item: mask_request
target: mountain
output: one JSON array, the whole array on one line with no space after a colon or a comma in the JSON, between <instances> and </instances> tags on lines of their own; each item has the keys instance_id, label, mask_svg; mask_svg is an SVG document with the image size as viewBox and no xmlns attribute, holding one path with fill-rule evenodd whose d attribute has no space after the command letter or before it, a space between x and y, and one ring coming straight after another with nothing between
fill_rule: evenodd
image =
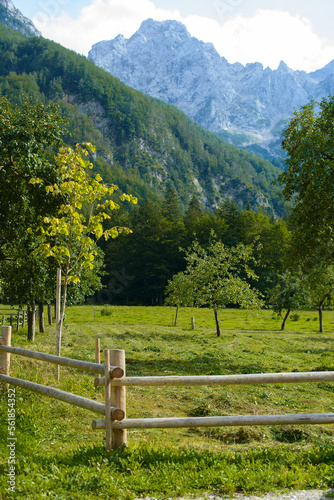
<instances>
[{"instance_id":1,"label":"mountain","mask_svg":"<svg viewBox=\"0 0 334 500\"><path fill-rule=\"evenodd\" d=\"M28 36L41 36L41 34L35 27L31 20L25 17L13 4L10 0L0 0L0 22L8 27L21 33Z\"/></svg>"},{"instance_id":2,"label":"mountain","mask_svg":"<svg viewBox=\"0 0 334 500\"><path fill-rule=\"evenodd\" d=\"M239 147L243 147L264 157L284 157L284 153L278 147L284 122L290 118L294 108L298 109L312 99L318 100L334 91L334 60L321 70L310 73L292 70L282 61L277 70L266 69L259 63L255 63L243 65L239 63L230 64L225 58L220 56L212 44L203 42L191 36L184 25L176 21L167 21L159 22L149 19L142 23L141 27L129 40L120 35L109 41L102 41L94 45L89 53L89 59L133 88L177 106L196 122L208 130L217 134Z\"/></svg>"},{"instance_id":3,"label":"mountain","mask_svg":"<svg viewBox=\"0 0 334 500\"><path fill-rule=\"evenodd\" d=\"M132 89L84 57L42 37L27 37L12 31L0 24L0 93L19 103L23 92L45 102L58 101L61 112L67 117L70 134L65 140L71 144L83 141L92 141L97 147L97 154L94 160L95 168L107 182L116 183L123 191L133 193L142 201L150 195L159 201L170 186L175 189L183 208L187 207L191 196L196 195L206 207L215 208L224 200L233 199L241 209L250 207L257 211L261 206L270 214L280 213L279 188L271 185L280 171L268 162L245 151L236 148L193 122L179 109Z\"/></svg>"}]
</instances>

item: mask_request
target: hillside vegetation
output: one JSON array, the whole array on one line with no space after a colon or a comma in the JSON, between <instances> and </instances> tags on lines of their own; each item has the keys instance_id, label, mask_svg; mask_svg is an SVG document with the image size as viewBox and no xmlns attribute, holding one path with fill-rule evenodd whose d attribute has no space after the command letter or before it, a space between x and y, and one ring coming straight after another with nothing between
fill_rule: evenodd
<instances>
[{"instance_id":1,"label":"hillside vegetation","mask_svg":"<svg viewBox=\"0 0 334 500\"><path fill-rule=\"evenodd\" d=\"M187 494L202 495L206 492L231 495L237 492L258 492L287 489L330 488L334 486L333 424L323 425L136 430L128 431L128 448L107 454L104 450L104 431L92 431L91 424L93 413L16 388L17 483L15 496L8 495L0 498L31 499L41 498L74 499L130 499L136 497L168 498ZM334 360L331 334L317 334L316 313L303 311L298 320L289 322L286 332L279 332L280 320L269 310L253 313L226 309L221 314L222 337L216 338L213 315L206 309L181 309L178 327L172 327L174 310L169 308L119 307L72 307L68 312L62 355L94 362L94 338L100 336L102 349L125 348L128 376L224 374L333 370ZM333 383L299 383L250 386L143 388L127 388L127 417L204 416L332 412ZM54 366L12 355L11 375L55 387L103 402L103 388L94 389L94 375L63 368L59 385L55 380ZM25 331L13 332L12 345L52 353L54 348L54 327L48 327L47 332L37 336L34 344L27 342ZM1 433L0 491L5 492L6 479L5 475L7 427L5 419L0 419ZM334 327L334 312L325 311L325 320L330 332ZM8 412L5 392L0 391L1 414ZM190 328L191 316L195 316L196 330Z\"/></svg>"},{"instance_id":2,"label":"hillside vegetation","mask_svg":"<svg viewBox=\"0 0 334 500\"><path fill-rule=\"evenodd\" d=\"M96 168L109 171L113 179L124 191L131 192L142 200L150 193L157 199L169 187L176 189L183 208L187 205L192 194L198 195L207 207L218 206L222 199L233 198L241 208L263 206L270 213L277 213L282 210L275 196L279 190L270 183L277 178L280 171L269 162L233 147L223 140L196 125L180 111L174 107L135 91L93 64L84 57L42 37L25 37L0 24L0 86L2 94L17 102L23 91L45 102L49 100L59 102L62 112L68 118L71 137L66 138L68 142L89 141L97 145L98 153L95 160Z\"/></svg>"}]
</instances>

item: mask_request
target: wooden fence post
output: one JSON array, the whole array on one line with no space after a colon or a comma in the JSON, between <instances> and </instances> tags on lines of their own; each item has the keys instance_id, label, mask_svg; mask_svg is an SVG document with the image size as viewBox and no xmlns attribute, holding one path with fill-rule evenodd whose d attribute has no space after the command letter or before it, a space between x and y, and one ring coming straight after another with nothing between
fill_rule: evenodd
<instances>
[{"instance_id":1,"label":"wooden fence post","mask_svg":"<svg viewBox=\"0 0 334 500\"><path fill-rule=\"evenodd\" d=\"M95 340L95 363L99 364L101 363L100 356L100 340L101 339L97 338Z\"/></svg>"},{"instance_id":2,"label":"wooden fence post","mask_svg":"<svg viewBox=\"0 0 334 500\"><path fill-rule=\"evenodd\" d=\"M0 373L9 376L10 368L10 353L0 351ZM1 326L1 328L0 345L7 346L11 346L11 339L12 327L10 326ZM5 386L8 391L8 384L5 384Z\"/></svg>"},{"instance_id":3,"label":"wooden fence post","mask_svg":"<svg viewBox=\"0 0 334 500\"><path fill-rule=\"evenodd\" d=\"M193 317L191 317L191 327L193 331L195 328L195 318Z\"/></svg>"},{"instance_id":4,"label":"wooden fence post","mask_svg":"<svg viewBox=\"0 0 334 500\"><path fill-rule=\"evenodd\" d=\"M111 386L111 405L120 409L124 411L124 418L126 418L126 388L123 386ZM110 365L122 368L124 371L124 377L126 374L126 370L125 351L120 349L116 350L110 350ZM127 445L127 433L126 429L112 429L112 446L113 450L115 450L123 445Z\"/></svg>"},{"instance_id":5,"label":"wooden fence post","mask_svg":"<svg viewBox=\"0 0 334 500\"><path fill-rule=\"evenodd\" d=\"M110 379L111 381L110 372L110 351L105 349L104 355L105 377L105 413L106 435L106 452L110 452L112 448L111 414L111 392Z\"/></svg>"}]
</instances>

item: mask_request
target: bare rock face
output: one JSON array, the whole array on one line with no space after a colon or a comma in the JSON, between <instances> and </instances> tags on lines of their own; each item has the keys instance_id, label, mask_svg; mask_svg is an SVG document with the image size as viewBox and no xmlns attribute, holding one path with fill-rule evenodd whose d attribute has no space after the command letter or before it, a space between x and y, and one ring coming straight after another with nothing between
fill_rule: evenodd
<instances>
[{"instance_id":1,"label":"bare rock face","mask_svg":"<svg viewBox=\"0 0 334 500\"><path fill-rule=\"evenodd\" d=\"M14 5L11 0L0 0L0 23L4 24L8 27L12 29L20 32L25 35L30 36L41 36L41 34L35 27L31 20L24 16Z\"/></svg>"},{"instance_id":2,"label":"bare rock face","mask_svg":"<svg viewBox=\"0 0 334 500\"><path fill-rule=\"evenodd\" d=\"M248 64L244 67L241 63L230 64L225 58L220 56L212 44L203 42L191 36L184 25L176 21L167 21L159 22L149 19L142 23L141 27L129 40L120 35L109 41L101 41L93 46L88 57L98 65L133 88L165 101L178 107L192 119L210 131L217 133L237 146L246 148L254 152L254 146L260 154L279 157L283 154L277 147L285 121L291 117L294 109L298 109L312 99L318 100L334 91L334 60L322 69L312 73L292 70L282 61L277 70L266 69L259 63Z\"/></svg>"}]
</instances>

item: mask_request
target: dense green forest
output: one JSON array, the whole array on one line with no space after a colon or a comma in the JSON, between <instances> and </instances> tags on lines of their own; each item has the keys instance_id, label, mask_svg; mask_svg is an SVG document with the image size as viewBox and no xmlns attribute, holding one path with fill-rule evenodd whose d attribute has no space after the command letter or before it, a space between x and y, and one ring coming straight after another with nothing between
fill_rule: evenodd
<instances>
[{"instance_id":1,"label":"dense green forest","mask_svg":"<svg viewBox=\"0 0 334 500\"><path fill-rule=\"evenodd\" d=\"M24 91L45 103L49 101L59 102L62 114L67 117L70 134L66 139L68 143L90 141L97 146L96 168L127 192L132 192L143 202L149 194L158 201L169 186L173 187L179 195L181 207L185 209L192 195L198 195L205 206L211 209L217 207L224 199L233 199L241 209L250 205L254 210L262 206L269 214L282 214L283 210L278 198L279 187L271 185L281 171L267 161L231 146L225 141L197 126L178 109L129 88L82 56L42 37L26 37L0 24L0 85L1 93L17 103Z\"/></svg>"}]
</instances>

